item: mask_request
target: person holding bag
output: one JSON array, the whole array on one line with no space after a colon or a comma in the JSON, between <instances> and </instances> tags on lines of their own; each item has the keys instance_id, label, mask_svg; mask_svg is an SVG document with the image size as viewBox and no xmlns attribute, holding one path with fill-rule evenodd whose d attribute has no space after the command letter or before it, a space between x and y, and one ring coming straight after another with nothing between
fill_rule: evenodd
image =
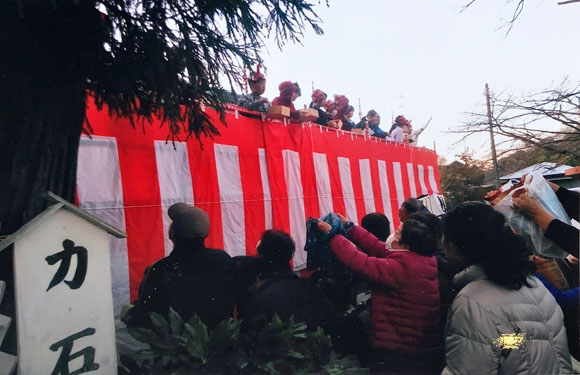
<instances>
[{"instance_id":1,"label":"person holding bag","mask_svg":"<svg viewBox=\"0 0 580 375\"><path fill-rule=\"evenodd\" d=\"M466 202L457 206L443 217L443 247L448 260L464 269L454 277L453 282L459 291L449 310L445 331L446 367L442 374L569 374L572 370L562 310L545 286L534 276L535 266L531 260L523 238L507 228L504 216L489 206L479 202Z\"/></svg>"},{"instance_id":2,"label":"person holding bag","mask_svg":"<svg viewBox=\"0 0 580 375\"><path fill-rule=\"evenodd\" d=\"M535 199L526 194L521 194L513 197L513 207L521 214L531 217L544 231L544 236L553 242L563 250L578 258L579 256L580 231L571 225L567 224L556 218L551 214ZM548 181L548 183L558 198L569 217L578 221L580 208L580 194L566 189ZM522 176L522 180L526 178L526 176Z\"/></svg>"}]
</instances>

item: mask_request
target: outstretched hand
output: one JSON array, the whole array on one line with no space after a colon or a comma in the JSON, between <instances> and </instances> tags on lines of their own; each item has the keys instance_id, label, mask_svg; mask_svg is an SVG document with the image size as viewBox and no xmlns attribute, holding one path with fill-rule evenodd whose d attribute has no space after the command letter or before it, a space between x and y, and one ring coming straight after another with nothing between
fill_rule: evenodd
<instances>
[{"instance_id":1,"label":"outstretched hand","mask_svg":"<svg viewBox=\"0 0 580 375\"><path fill-rule=\"evenodd\" d=\"M335 214L340 218L341 222L343 225L347 223L348 221L348 219L346 217L339 213Z\"/></svg>"},{"instance_id":2,"label":"outstretched hand","mask_svg":"<svg viewBox=\"0 0 580 375\"><path fill-rule=\"evenodd\" d=\"M514 195L512 199L513 203L513 206L517 211L525 216L533 217L539 212L543 210L543 208L539 202L535 199L531 197L526 193L521 194L516 196Z\"/></svg>"},{"instance_id":3,"label":"outstretched hand","mask_svg":"<svg viewBox=\"0 0 580 375\"><path fill-rule=\"evenodd\" d=\"M332 229L331 225L323 221L318 221L317 226L320 231L325 234L328 234L331 230Z\"/></svg>"},{"instance_id":4,"label":"outstretched hand","mask_svg":"<svg viewBox=\"0 0 580 375\"><path fill-rule=\"evenodd\" d=\"M520 213L525 216L531 217L543 230L546 230L550 223L554 218L540 203L539 201L531 197L527 193L523 193L516 196L515 195L512 197L513 205L514 209Z\"/></svg>"}]
</instances>

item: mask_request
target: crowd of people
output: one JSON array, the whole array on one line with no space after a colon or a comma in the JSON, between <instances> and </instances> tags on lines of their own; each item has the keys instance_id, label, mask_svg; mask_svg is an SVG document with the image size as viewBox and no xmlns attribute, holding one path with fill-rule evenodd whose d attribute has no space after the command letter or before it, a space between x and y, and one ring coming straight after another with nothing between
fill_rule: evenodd
<instances>
[{"instance_id":1,"label":"crowd of people","mask_svg":"<svg viewBox=\"0 0 580 375\"><path fill-rule=\"evenodd\" d=\"M348 98L343 95L335 95L332 101L325 92L316 88L312 93L309 108L316 110L318 117L314 122L320 125L347 131L358 129L363 133L372 136L397 142L403 142L416 143L419 135L424 129L413 130L411 122L402 115L397 116L389 131L385 131L380 128L381 116L373 109L369 110L366 116L362 117L357 124L352 120L355 109L350 103ZM266 77L260 72L259 67L247 80L250 89L250 93L237 97L236 105L255 111L266 112L270 106L284 106L290 108L290 117L294 119L300 118L300 110L295 108L294 101L302 95L300 87L297 82L285 81L278 85L279 95L270 102L267 98L263 97L266 87Z\"/></svg>"},{"instance_id":2,"label":"crowd of people","mask_svg":"<svg viewBox=\"0 0 580 375\"><path fill-rule=\"evenodd\" d=\"M286 320L291 318L306 323L309 329L323 328L331 337L335 351L341 354L356 354L363 365L378 373L449 374L560 374L572 372L572 356L579 358L578 309L579 305L578 278L568 278L566 289L556 283L553 273L539 266L548 260L532 256L523 239L511 231L502 214L483 202L464 202L440 217L431 214L418 199L410 198L399 209L400 227L391 234L389 219L381 213L369 213L357 225L336 212L319 219L310 219L306 224L309 277L292 272L291 261L297 246L291 236L280 230L265 230L257 246L257 256L231 257L223 251L206 248L204 242L209 232L210 221L204 210L181 203L174 204L167 210L172 222L169 233L175 247L171 254L148 268L139 291L139 298L124 319L128 326L150 327L149 310L167 316L170 306L186 320L196 313L210 330L222 320L233 316L243 320L242 328L258 327L276 314ZM554 187L573 207L568 211L577 221L580 194ZM564 243L571 256L566 261L569 267L577 267L578 242L575 249ZM533 211L534 202L516 202L523 212Z\"/></svg>"}]
</instances>

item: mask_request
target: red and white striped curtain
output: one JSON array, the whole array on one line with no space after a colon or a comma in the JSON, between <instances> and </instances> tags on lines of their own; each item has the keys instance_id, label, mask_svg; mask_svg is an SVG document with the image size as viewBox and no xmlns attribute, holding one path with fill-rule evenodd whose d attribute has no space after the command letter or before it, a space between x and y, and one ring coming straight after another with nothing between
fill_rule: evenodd
<instances>
[{"instance_id":1,"label":"red and white striped curtain","mask_svg":"<svg viewBox=\"0 0 580 375\"><path fill-rule=\"evenodd\" d=\"M308 124L285 124L281 122L244 117L230 110L226 117L228 126L224 127L213 110L207 109L222 135L200 142L183 135L178 143L166 142L169 130L157 121L142 128L133 129L127 120L110 118L107 112L90 107L87 114L95 134L81 138L78 162L77 189L79 206L127 233L127 239L111 239L113 290L116 311L137 297L137 291L146 267L171 252L172 244L168 237L169 218L166 210L175 202L185 202L202 208L209 214L211 225L207 246L226 250L231 256L255 254L256 243L264 229L277 228L289 232L297 243L297 250L293 260L295 269L302 269L307 261L303 249L306 235L305 220L309 217L319 217L331 211L343 213L351 220L358 221L369 212L383 212L388 216L393 227L399 226L398 209L405 198L440 192L436 152L386 141Z\"/></svg>"}]
</instances>

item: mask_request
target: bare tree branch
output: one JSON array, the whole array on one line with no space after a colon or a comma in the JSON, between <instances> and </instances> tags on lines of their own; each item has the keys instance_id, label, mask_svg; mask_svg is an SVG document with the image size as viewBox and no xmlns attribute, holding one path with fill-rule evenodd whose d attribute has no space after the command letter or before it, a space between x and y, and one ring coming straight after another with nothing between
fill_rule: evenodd
<instances>
[{"instance_id":1,"label":"bare tree branch","mask_svg":"<svg viewBox=\"0 0 580 375\"><path fill-rule=\"evenodd\" d=\"M502 155L516 150L535 149L547 151L551 153L580 155L580 82L571 84L565 80L559 87L547 90L520 98L516 98L510 94L492 95L491 100L492 124L494 133L500 138L496 145L505 149L499 151ZM489 124L487 115L482 109L481 113L473 112L467 113L468 120L450 132L462 135L461 142L476 134L489 133Z\"/></svg>"}]
</instances>

